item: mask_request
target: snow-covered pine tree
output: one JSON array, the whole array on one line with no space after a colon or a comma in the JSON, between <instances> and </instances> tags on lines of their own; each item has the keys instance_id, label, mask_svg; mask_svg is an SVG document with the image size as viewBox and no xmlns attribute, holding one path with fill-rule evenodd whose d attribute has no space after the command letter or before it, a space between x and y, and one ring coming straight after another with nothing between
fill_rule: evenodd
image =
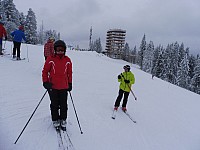
<instances>
[{"instance_id":1,"label":"snow-covered pine tree","mask_svg":"<svg viewBox=\"0 0 200 150\"><path fill-rule=\"evenodd\" d=\"M152 70L152 74L159 78L161 78L163 76L164 60L164 51L162 46L158 46L155 50L154 54L153 65Z\"/></svg>"},{"instance_id":2,"label":"snow-covered pine tree","mask_svg":"<svg viewBox=\"0 0 200 150\"><path fill-rule=\"evenodd\" d=\"M26 20L26 19L23 13L21 12L19 15L20 26L21 25L23 25L24 27Z\"/></svg>"},{"instance_id":3,"label":"snow-covered pine tree","mask_svg":"<svg viewBox=\"0 0 200 150\"><path fill-rule=\"evenodd\" d=\"M20 25L19 18L19 12L16 8L14 2L13 4L13 0L3 0L2 2L4 9L4 11L6 18L5 26L7 30L8 39L11 40L12 38L10 34L12 32Z\"/></svg>"},{"instance_id":4,"label":"snow-covered pine tree","mask_svg":"<svg viewBox=\"0 0 200 150\"><path fill-rule=\"evenodd\" d=\"M198 56L197 55L196 65L194 69L194 75L191 81L191 90L196 93L199 94L200 94L200 57Z\"/></svg>"},{"instance_id":5,"label":"snow-covered pine tree","mask_svg":"<svg viewBox=\"0 0 200 150\"><path fill-rule=\"evenodd\" d=\"M160 45L156 47L153 52L153 56L152 67L151 74L155 76L156 74L155 75L156 71L156 64L160 53L161 47L161 45Z\"/></svg>"},{"instance_id":6,"label":"snow-covered pine tree","mask_svg":"<svg viewBox=\"0 0 200 150\"><path fill-rule=\"evenodd\" d=\"M144 52L146 49L146 38L145 33L142 39L138 53L138 62L141 69L143 70L143 62Z\"/></svg>"},{"instance_id":7,"label":"snow-covered pine tree","mask_svg":"<svg viewBox=\"0 0 200 150\"><path fill-rule=\"evenodd\" d=\"M194 74L194 69L196 65L196 59L194 55L190 55L189 58L189 74L188 74L191 79L193 78Z\"/></svg>"},{"instance_id":8,"label":"snow-covered pine tree","mask_svg":"<svg viewBox=\"0 0 200 150\"><path fill-rule=\"evenodd\" d=\"M95 52L101 53L102 51L101 41L100 38L96 39L95 41L91 41L90 46L90 50L93 51L97 51Z\"/></svg>"},{"instance_id":9,"label":"snow-covered pine tree","mask_svg":"<svg viewBox=\"0 0 200 150\"><path fill-rule=\"evenodd\" d=\"M171 54L170 53L171 61L169 62L170 64L170 68L172 72L171 71L172 77L171 83L175 84L176 86L177 81L176 83L177 78L178 64L178 54L179 46L178 42L174 42L176 43L172 43L170 46L170 50Z\"/></svg>"},{"instance_id":10,"label":"snow-covered pine tree","mask_svg":"<svg viewBox=\"0 0 200 150\"><path fill-rule=\"evenodd\" d=\"M37 32L37 23L35 14L31 8L29 8L28 13L26 17L25 31L25 35L27 40L27 43L32 44L36 44L38 43Z\"/></svg>"},{"instance_id":11,"label":"snow-covered pine tree","mask_svg":"<svg viewBox=\"0 0 200 150\"><path fill-rule=\"evenodd\" d=\"M149 44L147 44L147 47L145 51L144 52L143 63L142 67L143 65L143 71L150 73L151 73L152 68L153 66L152 67L153 64L152 63L153 59L154 45L152 41L151 40Z\"/></svg>"},{"instance_id":12,"label":"snow-covered pine tree","mask_svg":"<svg viewBox=\"0 0 200 150\"><path fill-rule=\"evenodd\" d=\"M184 45L182 42L178 50L178 67L180 67L180 65L185 56L185 52Z\"/></svg>"},{"instance_id":13,"label":"snow-covered pine tree","mask_svg":"<svg viewBox=\"0 0 200 150\"><path fill-rule=\"evenodd\" d=\"M189 87L189 84L190 78L188 74L189 72L189 63L188 56L185 52L185 56L183 56L183 58L178 69L177 76L177 85L186 89L190 88Z\"/></svg>"},{"instance_id":14,"label":"snow-covered pine tree","mask_svg":"<svg viewBox=\"0 0 200 150\"><path fill-rule=\"evenodd\" d=\"M131 63L136 64L137 60L137 50L136 45L132 51L131 49L131 53L132 57Z\"/></svg>"},{"instance_id":15,"label":"snow-covered pine tree","mask_svg":"<svg viewBox=\"0 0 200 150\"><path fill-rule=\"evenodd\" d=\"M129 62L129 55L130 51L129 44L127 43L125 43L125 45L122 51L123 52L122 55L122 59Z\"/></svg>"},{"instance_id":16,"label":"snow-covered pine tree","mask_svg":"<svg viewBox=\"0 0 200 150\"><path fill-rule=\"evenodd\" d=\"M96 43L96 51L97 53L101 53L102 51L101 41L100 38L98 38L95 43Z\"/></svg>"},{"instance_id":17,"label":"snow-covered pine tree","mask_svg":"<svg viewBox=\"0 0 200 150\"><path fill-rule=\"evenodd\" d=\"M6 17L4 8L3 4L4 3L0 0L0 21L4 23L6 22Z\"/></svg>"}]
</instances>

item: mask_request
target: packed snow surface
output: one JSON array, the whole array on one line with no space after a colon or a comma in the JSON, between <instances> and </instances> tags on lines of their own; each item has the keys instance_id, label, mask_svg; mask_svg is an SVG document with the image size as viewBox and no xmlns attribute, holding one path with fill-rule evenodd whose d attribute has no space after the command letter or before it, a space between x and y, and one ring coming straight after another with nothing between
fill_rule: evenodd
<instances>
[{"instance_id":1,"label":"packed snow surface","mask_svg":"<svg viewBox=\"0 0 200 150\"><path fill-rule=\"evenodd\" d=\"M73 51L68 49L66 53L71 59L73 63L73 89L71 93L83 134L81 134L74 111L71 99L68 95L68 108L67 131L73 144L75 150L200 150L200 95L191 92L156 78L152 79L150 74L143 72L136 66L121 60L112 59L98 53L89 51ZM52 125L49 106L50 102L48 94L46 94L31 120L16 144L14 143L41 99L45 92L45 90L42 85L41 73L44 64L43 49L42 45L33 46L33 45L22 44L21 51L21 57L27 59L20 61L15 61L11 60L11 55L6 55L0 58L0 150L58 150L58 140L56 132ZM129 64L131 67L131 71L135 74L136 81L132 89L137 98L136 102L131 92L127 106L128 112L137 122L135 125L121 110L118 111L115 120L111 119L114 103L118 94L119 84L116 77L123 71L123 66ZM12 50L12 42L6 42L6 53L10 54Z\"/></svg>"}]
</instances>

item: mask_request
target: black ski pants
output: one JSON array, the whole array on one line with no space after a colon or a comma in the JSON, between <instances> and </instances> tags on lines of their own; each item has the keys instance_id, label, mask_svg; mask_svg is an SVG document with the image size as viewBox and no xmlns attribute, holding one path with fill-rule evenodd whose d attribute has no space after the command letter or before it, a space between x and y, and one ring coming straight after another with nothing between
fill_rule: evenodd
<instances>
[{"instance_id":1,"label":"black ski pants","mask_svg":"<svg viewBox=\"0 0 200 150\"><path fill-rule=\"evenodd\" d=\"M48 90L48 91L50 98L51 102L50 106L51 112L52 121L55 121L60 119L61 120L66 120L67 118L67 112L68 108L67 103L67 95L68 97L67 89L58 90L56 89L50 89L52 90Z\"/></svg>"},{"instance_id":2,"label":"black ski pants","mask_svg":"<svg viewBox=\"0 0 200 150\"><path fill-rule=\"evenodd\" d=\"M124 96L122 106L122 107L126 107L128 99L129 93L129 92L124 91L121 89L120 88L118 96L115 102L115 106L114 104L115 107L119 107L121 100L124 94Z\"/></svg>"},{"instance_id":3,"label":"black ski pants","mask_svg":"<svg viewBox=\"0 0 200 150\"><path fill-rule=\"evenodd\" d=\"M17 52L17 57L20 58L20 52L21 42L19 42L13 41L14 46L13 49L13 56L16 56L16 50Z\"/></svg>"}]
</instances>

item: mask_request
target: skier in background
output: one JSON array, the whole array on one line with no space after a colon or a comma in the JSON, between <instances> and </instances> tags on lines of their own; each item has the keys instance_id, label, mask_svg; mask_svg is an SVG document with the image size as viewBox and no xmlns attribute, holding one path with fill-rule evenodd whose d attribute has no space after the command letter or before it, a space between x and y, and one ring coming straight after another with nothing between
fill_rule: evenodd
<instances>
[{"instance_id":1,"label":"skier in background","mask_svg":"<svg viewBox=\"0 0 200 150\"><path fill-rule=\"evenodd\" d=\"M22 41L23 39L26 43L26 40L24 32L24 27L23 26L19 26L18 30L15 30L15 31L11 33L11 35L13 38L13 45L14 43L13 52L13 58L16 58L16 49L17 51L17 60L21 60L20 55L20 49Z\"/></svg>"},{"instance_id":2,"label":"skier in background","mask_svg":"<svg viewBox=\"0 0 200 150\"><path fill-rule=\"evenodd\" d=\"M120 104L121 100L124 94L124 96L122 105L122 109L125 113L127 111L126 104L127 106L128 97L131 90L131 85L135 83L135 79L134 74L130 71L130 67L131 66L127 65L123 67L124 71L124 72L119 75L118 76L118 82L120 82L120 84L118 96L115 102L114 106L114 110L116 110L117 111Z\"/></svg>"},{"instance_id":3,"label":"skier in background","mask_svg":"<svg viewBox=\"0 0 200 150\"><path fill-rule=\"evenodd\" d=\"M54 54L54 43L55 39L53 37L49 37L47 42L45 43L44 48L44 54L45 60L46 60L48 56L53 56Z\"/></svg>"},{"instance_id":4,"label":"skier in background","mask_svg":"<svg viewBox=\"0 0 200 150\"><path fill-rule=\"evenodd\" d=\"M50 103L51 112L51 116L53 123L53 124L56 129L60 127L63 129L66 129L67 109L68 111L67 101L68 91L72 91L72 63L69 57L65 55L66 49L66 45L64 41L60 40L59 40L54 43L54 49L55 51L53 56L49 56L45 62L42 72L42 76L43 84L44 88L47 89L50 97L51 105Z\"/></svg>"},{"instance_id":5,"label":"skier in background","mask_svg":"<svg viewBox=\"0 0 200 150\"><path fill-rule=\"evenodd\" d=\"M7 39L7 33L5 27L4 29L4 25L0 20L0 55L3 55L2 49L2 45L3 37L4 37L6 41Z\"/></svg>"}]
</instances>

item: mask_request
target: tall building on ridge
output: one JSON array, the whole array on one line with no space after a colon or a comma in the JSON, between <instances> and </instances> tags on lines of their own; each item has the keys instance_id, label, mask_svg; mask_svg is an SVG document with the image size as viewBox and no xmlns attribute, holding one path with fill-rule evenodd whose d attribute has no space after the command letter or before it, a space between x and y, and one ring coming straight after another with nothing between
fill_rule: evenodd
<instances>
[{"instance_id":1,"label":"tall building on ridge","mask_svg":"<svg viewBox=\"0 0 200 150\"><path fill-rule=\"evenodd\" d=\"M107 31L106 43L106 47L105 49L107 53L108 56L112 58L116 58L121 59L122 55L122 53L125 43L126 30L118 29L111 29Z\"/></svg>"}]
</instances>

